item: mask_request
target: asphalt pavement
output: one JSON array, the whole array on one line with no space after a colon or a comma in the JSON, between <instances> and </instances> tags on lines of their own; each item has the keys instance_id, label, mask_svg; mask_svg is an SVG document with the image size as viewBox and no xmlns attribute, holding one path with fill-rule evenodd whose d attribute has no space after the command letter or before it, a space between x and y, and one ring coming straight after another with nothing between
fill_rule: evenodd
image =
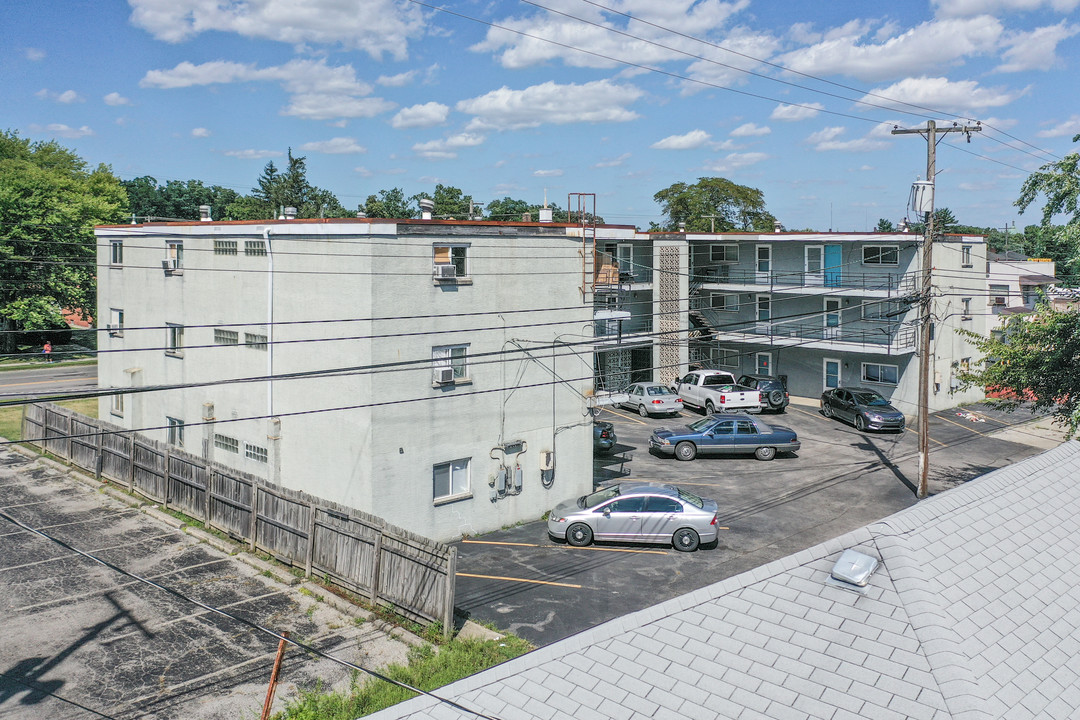
<instances>
[{"instance_id":1,"label":"asphalt pavement","mask_svg":"<svg viewBox=\"0 0 1080 720\"><path fill-rule=\"evenodd\" d=\"M38 363L33 366L0 372L0 401L22 399L31 399L43 396L97 389L97 364L86 364L80 365L56 363L49 365Z\"/></svg>"},{"instance_id":2,"label":"asphalt pavement","mask_svg":"<svg viewBox=\"0 0 1080 720\"><path fill-rule=\"evenodd\" d=\"M606 410L601 418L614 423L619 442L610 455L596 457L593 482L598 485L626 479L670 482L719 501L721 532L716 546L685 554L665 545L596 544L581 549L552 541L540 521L460 541L456 605L474 619L491 622L542 646L595 625L751 569L871 523L913 504L919 468L916 433L861 433L840 421L824 418L812 404L793 404L785 414L760 416L766 421L795 428L803 444L799 454L782 454L767 463L750 457L700 458L686 463L648 453L648 437L656 426L683 424L701 416L685 410L681 418L644 418L621 410ZM937 413L931 420L930 491L934 494L1060 443L1060 435L1047 422L1023 413L1006 414L979 406Z\"/></svg>"}]
</instances>

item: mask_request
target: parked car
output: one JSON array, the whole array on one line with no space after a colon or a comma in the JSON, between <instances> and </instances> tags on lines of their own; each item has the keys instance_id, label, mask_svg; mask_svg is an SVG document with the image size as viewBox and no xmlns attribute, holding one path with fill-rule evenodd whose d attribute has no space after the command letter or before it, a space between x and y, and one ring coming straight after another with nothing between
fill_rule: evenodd
<instances>
[{"instance_id":1,"label":"parked car","mask_svg":"<svg viewBox=\"0 0 1080 720\"><path fill-rule=\"evenodd\" d=\"M610 451L616 443L617 439L613 424L609 422L594 420L594 431L593 436L594 446L594 450L603 453L611 452Z\"/></svg>"},{"instance_id":2,"label":"parked car","mask_svg":"<svg viewBox=\"0 0 1080 720\"><path fill-rule=\"evenodd\" d=\"M621 403L621 407L636 411L643 417L647 417L653 414L675 414L681 412L683 405L683 399L666 386L660 383L652 382L642 382L630 386L625 392L628 396L628 400Z\"/></svg>"},{"instance_id":3,"label":"parked car","mask_svg":"<svg viewBox=\"0 0 1080 720\"><path fill-rule=\"evenodd\" d=\"M626 482L600 489L592 494L558 503L549 513L547 523L549 536L575 546L583 546L597 540L672 544L676 550L687 552L696 550L701 543L709 543L717 539L717 520L718 504L713 500L705 499L675 486L632 482Z\"/></svg>"},{"instance_id":4,"label":"parked car","mask_svg":"<svg viewBox=\"0 0 1080 720\"><path fill-rule=\"evenodd\" d=\"M703 369L689 372L682 378L673 382L670 388L682 398L684 405L699 408L709 415L715 412L761 412L761 393L757 390L739 386L731 372L719 370Z\"/></svg>"},{"instance_id":5,"label":"parked car","mask_svg":"<svg viewBox=\"0 0 1080 720\"><path fill-rule=\"evenodd\" d=\"M738 380L738 385L759 390L761 394L761 410L771 410L778 413L783 413L790 402L790 397L786 387L781 379L774 376L756 375L743 375Z\"/></svg>"},{"instance_id":6,"label":"parked car","mask_svg":"<svg viewBox=\"0 0 1080 720\"><path fill-rule=\"evenodd\" d=\"M905 426L905 419L903 414L889 403L886 399L874 390L860 387L840 387L823 392L821 398L821 413L828 418L836 417L853 424L859 431L886 429L902 431Z\"/></svg>"},{"instance_id":7,"label":"parked car","mask_svg":"<svg viewBox=\"0 0 1080 720\"><path fill-rule=\"evenodd\" d=\"M772 460L778 452L797 452L801 446L795 431L783 426L768 424L759 418L745 414L719 414L705 417L687 426L672 428L659 428L652 433L650 440L650 449L686 461L693 460L698 454L729 455L751 453L759 460Z\"/></svg>"}]
</instances>

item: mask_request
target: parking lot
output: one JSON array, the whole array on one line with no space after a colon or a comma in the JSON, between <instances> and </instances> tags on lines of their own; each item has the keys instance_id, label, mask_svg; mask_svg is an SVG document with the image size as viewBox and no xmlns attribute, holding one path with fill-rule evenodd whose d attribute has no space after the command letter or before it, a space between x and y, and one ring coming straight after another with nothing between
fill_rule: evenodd
<instances>
[{"instance_id":1,"label":"parking lot","mask_svg":"<svg viewBox=\"0 0 1080 720\"><path fill-rule=\"evenodd\" d=\"M702 457L686 463L648 453L648 438L655 427L684 424L702 416L690 410L675 418L642 418L626 410L606 409L599 418L614 423L619 442L610 454L595 457L594 485L626 479L670 482L719 501L721 529L718 544L686 555L667 546L600 544L578 549L549 540L544 522L535 522L459 543L457 605L476 619L493 622L539 644L549 643L604 621L640 609L785 556L880 519L914 503L918 471L916 433L861 433L841 422L823 417L815 405L794 402L783 415L763 414L763 420L797 430L802 447L798 454L781 454L768 463L748 457ZM970 418L949 410L931 417L931 494L1033 454L1060 441L1046 421L1034 422L1028 413L1004 414L978 406Z\"/></svg>"}]
</instances>

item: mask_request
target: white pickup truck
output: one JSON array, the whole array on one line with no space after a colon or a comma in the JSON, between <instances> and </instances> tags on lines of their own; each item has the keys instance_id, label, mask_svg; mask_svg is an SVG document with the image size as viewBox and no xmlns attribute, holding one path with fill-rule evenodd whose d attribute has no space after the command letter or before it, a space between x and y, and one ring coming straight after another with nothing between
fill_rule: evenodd
<instances>
[{"instance_id":1,"label":"white pickup truck","mask_svg":"<svg viewBox=\"0 0 1080 720\"><path fill-rule=\"evenodd\" d=\"M705 369L688 372L682 379L671 383L670 388L682 398L684 405L701 409L707 414L718 412L736 412L759 413L761 408L761 391L737 385L734 375L726 371Z\"/></svg>"}]
</instances>

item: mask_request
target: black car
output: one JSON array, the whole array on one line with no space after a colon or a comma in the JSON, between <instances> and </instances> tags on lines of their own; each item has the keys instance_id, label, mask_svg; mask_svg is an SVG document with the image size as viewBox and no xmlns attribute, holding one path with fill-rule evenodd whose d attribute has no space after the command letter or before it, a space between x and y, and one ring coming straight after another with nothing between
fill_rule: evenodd
<instances>
[{"instance_id":1,"label":"black car","mask_svg":"<svg viewBox=\"0 0 1080 720\"><path fill-rule=\"evenodd\" d=\"M738 380L738 385L760 390L762 400L761 410L772 410L778 413L783 413L790 402L789 394L783 380L774 376L751 374L741 376Z\"/></svg>"},{"instance_id":2,"label":"black car","mask_svg":"<svg viewBox=\"0 0 1080 720\"><path fill-rule=\"evenodd\" d=\"M828 418L836 417L842 420L853 423L858 430L863 431L870 429L877 430L886 429L902 431L905 425L904 415L873 389L858 387L839 387L824 392L821 397L821 413Z\"/></svg>"}]
</instances>

